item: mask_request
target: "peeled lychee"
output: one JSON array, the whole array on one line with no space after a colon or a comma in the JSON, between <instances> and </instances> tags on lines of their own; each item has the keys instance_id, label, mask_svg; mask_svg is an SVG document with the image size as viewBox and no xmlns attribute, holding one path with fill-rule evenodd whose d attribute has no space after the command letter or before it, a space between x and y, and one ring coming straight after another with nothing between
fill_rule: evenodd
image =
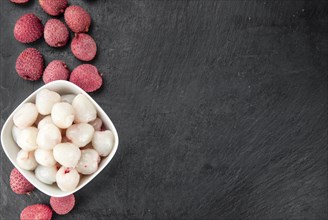
<instances>
[{"instance_id":1,"label":"peeled lychee","mask_svg":"<svg viewBox=\"0 0 328 220\"><path fill-rule=\"evenodd\" d=\"M33 170L37 167L38 163L36 161L34 156L34 152L33 151L27 152L29 151L20 150L17 154L16 161L17 165L21 168L25 170Z\"/></svg>"},{"instance_id":2,"label":"peeled lychee","mask_svg":"<svg viewBox=\"0 0 328 220\"><path fill-rule=\"evenodd\" d=\"M63 191L70 191L74 190L77 186L79 182L80 178L80 176L77 171L76 169L72 168L65 167L61 167L58 171L56 175L56 181L59 188Z\"/></svg>"},{"instance_id":3,"label":"peeled lychee","mask_svg":"<svg viewBox=\"0 0 328 220\"><path fill-rule=\"evenodd\" d=\"M19 42L24 43L30 43L35 41L42 37L44 29L40 19L35 15L32 13L28 14L26 14L19 18L16 23L14 29L14 36Z\"/></svg>"},{"instance_id":4,"label":"peeled lychee","mask_svg":"<svg viewBox=\"0 0 328 220\"><path fill-rule=\"evenodd\" d=\"M111 151L114 145L114 136L113 132L109 130L104 130L106 131L98 131L94 132L94 135L92 139L92 144L94 148L99 154L99 155L104 157L108 155Z\"/></svg>"},{"instance_id":5,"label":"peeled lychee","mask_svg":"<svg viewBox=\"0 0 328 220\"><path fill-rule=\"evenodd\" d=\"M78 66L72 71L72 72L70 76L70 81L78 86L87 92L91 92L95 91L101 87L102 83L102 78L98 71L96 67L90 64L83 64Z\"/></svg>"},{"instance_id":6,"label":"peeled lychee","mask_svg":"<svg viewBox=\"0 0 328 220\"><path fill-rule=\"evenodd\" d=\"M67 7L65 11L64 16L66 23L71 30L76 33L84 32L88 32L91 22L91 18L88 12L85 11L82 7L74 5Z\"/></svg>"},{"instance_id":7,"label":"peeled lychee","mask_svg":"<svg viewBox=\"0 0 328 220\"><path fill-rule=\"evenodd\" d=\"M64 62L59 60L55 60L51 62L48 65L45 69L43 75L43 80L45 84L57 80L67 80L69 77L69 70Z\"/></svg>"},{"instance_id":8,"label":"peeled lychee","mask_svg":"<svg viewBox=\"0 0 328 220\"><path fill-rule=\"evenodd\" d=\"M60 128L65 129L72 125L74 118L74 110L71 104L64 102L59 102L54 105L51 112L51 117L53 122L56 126Z\"/></svg>"},{"instance_id":9,"label":"peeled lychee","mask_svg":"<svg viewBox=\"0 0 328 220\"><path fill-rule=\"evenodd\" d=\"M56 213L60 215L64 215L68 213L74 208L75 202L75 196L72 194L64 197L51 197L50 200L50 204L52 208Z\"/></svg>"},{"instance_id":10,"label":"peeled lychee","mask_svg":"<svg viewBox=\"0 0 328 220\"><path fill-rule=\"evenodd\" d=\"M35 104L39 113L43 115L47 115L50 114L52 109L53 105L59 102L60 102L61 98L59 94L57 92L46 89L43 89L37 93L36 97Z\"/></svg>"},{"instance_id":11,"label":"peeled lychee","mask_svg":"<svg viewBox=\"0 0 328 220\"><path fill-rule=\"evenodd\" d=\"M39 3L43 10L50 15L55 16L59 15L60 14L64 13L64 12L68 5L68 1L66 0L39 0Z\"/></svg>"},{"instance_id":12,"label":"peeled lychee","mask_svg":"<svg viewBox=\"0 0 328 220\"><path fill-rule=\"evenodd\" d=\"M34 48L27 48L19 55L16 61L16 70L19 76L27 80L29 80L33 81L37 80L42 76L44 65L44 61L42 55L39 51Z\"/></svg>"},{"instance_id":13,"label":"peeled lychee","mask_svg":"<svg viewBox=\"0 0 328 220\"><path fill-rule=\"evenodd\" d=\"M72 106L74 110L75 114L74 122L77 123L87 123L96 119L97 115L97 111L94 105L88 98L88 97L83 94L78 94L74 99L72 103Z\"/></svg>"},{"instance_id":14,"label":"peeled lychee","mask_svg":"<svg viewBox=\"0 0 328 220\"><path fill-rule=\"evenodd\" d=\"M36 142L37 137L38 133L38 129L35 127L26 127L28 128L24 128L19 131L19 135L17 137L17 145L21 148L26 151L31 151L35 150L38 146Z\"/></svg>"},{"instance_id":15,"label":"peeled lychee","mask_svg":"<svg viewBox=\"0 0 328 220\"><path fill-rule=\"evenodd\" d=\"M21 129L22 128L24 128L32 126L36 120L38 116L38 112L35 104L33 103L23 103L15 113L13 117L13 121L16 126Z\"/></svg>"},{"instance_id":16,"label":"peeled lychee","mask_svg":"<svg viewBox=\"0 0 328 220\"><path fill-rule=\"evenodd\" d=\"M32 191L35 187L17 170L19 169L14 168L11 172L10 177L10 186L14 193L15 192L17 194L26 194Z\"/></svg>"},{"instance_id":17,"label":"peeled lychee","mask_svg":"<svg viewBox=\"0 0 328 220\"><path fill-rule=\"evenodd\" d=\"M56 180L56 174L58 170L56 166L49 167L40 165L35 169L35 177L42 182L46 184L53 184Z\"/></svg>"},{"instance_id":18,"label":"peeled lychee","mask_svg":"<svg viewBox=\"0 0 328 220\"><path fill-rule=\"evenodd\" d=\"M97 48L96 44L94 40L90 35L82 33L77 33L79 34L76 34L71 43L71 49L74 56L80 60L85 61L90 61L96 56Z\"/></svg>"},{"instance_id":19,"label":"peeled lychee","mask_svg":"<svg viewBox=\"0 0 328 220\"><path fill-rule=\"evenodd\" d=\"M42 204L36 204L28 206L27 207L23 209L20 215L20 220L51 220L52 216L52 211L50 207L46 205Z\"/></svg>"},{"instance_id":20,"label":"peeled lychee","mask_svg":"<svg viewBox=\"0 0 328 220\"><path fill-rule=\"evenodd\" d=\"M19 4L27 3L29 0L10 0L11 2Z\"/></svg>"},{"instance_id":21,"label":"peeled lychee","mask_svg":"<svg viewBox=\"0 0 328 220\"><path fill-rule=\"evenodd\" d=\"M87 175L91 174L97 171L99 162L100 162L100 157L97 151L93 149L83 149L85 150L81 150L81 157L78 163L76 168L78 172L82 174Z\"/></svg>"},{"instance_id":22,"label":"peeled lychee","mask_svg":"<svg viewBox=\"0 0 328 220\"><path fill-rule=\"evenodd\" d=\"M57 19L49 19L45 25L44 30L44 38L47 44L52 47L60 47L65 46L68 41L69 37L69 33L67 28L64 23Z\"/></svg>"},{"instance_id":23,"label":"peeled lychee","mask_svg":"<svg viewBox=\"0 0 328 220\"><path fill-rule=\"evenodd\" d=\"M70 139L73 144L79 147L83 147L89 143L91 142L94 133L94 129L90 124L84 123L77 123L79 124L74 124L67 129L66 132L66 137Z\"/></svg>"},{"instance_id":24,"label":"peeled lychee","mask_svg":"<svg viewBox=\"0 0 328 220\"><path fill-rule=\"evenodd\" d=\"M53 154L56 161L62 165L66 167L75 167L77 164L81 156L81 153L80 148L71 143L62 143L57 145L56 145L53 150Z\"/></svg>"}]
</instances>

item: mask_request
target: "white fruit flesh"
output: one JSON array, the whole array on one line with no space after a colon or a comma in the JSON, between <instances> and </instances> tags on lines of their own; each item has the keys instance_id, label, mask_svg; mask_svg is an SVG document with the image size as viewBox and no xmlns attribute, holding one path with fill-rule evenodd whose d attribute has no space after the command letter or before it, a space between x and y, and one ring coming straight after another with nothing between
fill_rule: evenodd
<instances>
[{"instance_id":1,"label":"white fruit flesh","mask_svg":"<svg viewBox=\"0 0 328 220\"><path fill-rule=\"evenodd\" d=\"M51 113L52 108L54 104L60 102L61 98L59 94L53 91L51 91L47 89L42 89L44 90L39 91L36 96L36 100L35 102L38 112L43 115L47 115Z\"/></svg>"},{"instance_id":2,"label":"white fruit flesh","mask_svg":"<svg viewBox=\"0 0 328 220\"><path fill-rule=\"evenodd\" d=\"M38 112L36 107L35 104L31 103L24 103L17 111L14 115L13 117L13 121L15 125L19 128L24 128L32 126L36 120L38 116Z\"/></svg>"},{"instance_id":3,"label":"white fruit flesh","mask_svg":"<svg viewBox=\"0 0 328 220\"><path fill-rule=\"evenodd\" d=\"M80 176L77 171L77 170L73 168L61 167L58 171L56 175L56 181L59 188L63 191L70 191L74 190L77 186L79 182L80 178Z\"/></svg>"},{"instance_id":4,"label":"white fruit flesh","mask_svg":"<svg viewBox=\"0 0 328 220\"><path fill-rule=\"evenodd\" d=\"M94 148L99 154L99 155L104 157L108 155L111 151L113 147L114 143L114 137L113 133L109 130L105 130L107 131L96 131L92 139L92 145Z\"/></svg>"},{"instance_id":5,"label":"white fruit flesh","mask_svg":"<svg viewBox=\"0 0 328 220\"><path fill-rule=\"evenodd\" d=\"M55 160L63 166L68 167L75 167L77 164L81 156L81 153L80 148L71 143L62 143L57 145L56 145L53 150L53 152Z\"/></svg>"},{"instance_id":6,"label":"white fruit flesh","mask_svg":"<svg viewBox=\"0 0 328 220\"><path fill-rule=\"evenodd\" d=\"M49 167L54 166L56 163L56 161L53 155L53 151L51 150L46 150L39 148L35 150L34 155L36 161L41 165Z\"/></svg>"},{"instance_id":7,"label":"white fruit flesh","mask_svg":"<svg viewBox=\"0 0 328 220\"><path fill-rule=\"evenodd\" d=\"M35 170L35 174L36 178L40 180L42 182L48 184L52 184L57 181L56 180L57 168L55 166L49 167L44 166L40 165L38 166L37 166Z\"/></svg>"},{"instance_id":8,"label":"white fruit flesh","mask_svg":"<svg viewBox=\"0 0 328 220\"><path fill-rule=\"evenodd\" d=\"M40 129L45 125L48 124L54 124L50 115L47 115L49 116L45 116L42 120L41 119L37 125L37 128Z\"/></svg>"},{"instance_id":9,"label":"white fruit flesh","mask_svg":"<svg viewBox=\"0 0 328 220\"><path fill-rule=\"evenodd\" d=\"M74 110L71 104L64 102L59 102L54 105L51 112L52 121L57 127L65 129L71 126L74 120Z\"/></svg>"},{"instance_id":10,"label":"white fruit flesh","mask_svg":"<svg viewBox=\"0 0 328 220\"><path fill-rule=\"evenodd\" d=\"M60 143L62 138L60 129L53 124L46 124L42 126L37 136L37 143L40 148L48 150L52 150L54 147L56 145Z\"/></svg>"},{"instance_id":11,"label":"white fruit flesh","mask_svg":"<svg viewBox=\"0 0 328 220\"><path fill-rule=\"evenodd\" d=\"M33 151L29 152L22 150L20 150L17 155L16 160L17 163L19 167L25 170L34 170L37 166L38 165L34 157L34 153Z\"/></svg>"},{"instance_id":12,"label":"white fruit flesh","mask_svg":"<svg viewBox=\"0 0 328 220\"><path fill-rule=\"evenodd\" d=\"M74 99L72 103L75 113L75 117L74 122L77 123L87 123L96 119L97 115L97 113L96 109L94 105L85 95L81 94L78 94Z\"/></svg>"},{"instance_id":13,"label":"white fruit flesh","mask_svg":"<svg viewBox=\"0 0 328 220\"><path fill-rule=\"evenodd\" d=\"M78 163L76 168L78 172L82 174L87 175L94 173L98 168L98 163L100 162L100 158L99 155L96 150L90 149L86 149L81 151L81 157Z\"/></svg>"},{"instance_id":14,"label":"white fruit flesh","mask_svg":"<svg viewBox=\"0 0 328 220\"><path fill-rule=\"evenodd\" d=\"M84 123L80 123L78 124L74 124L67 129L66 132L66 137L71 140L72 143L79 147L82 147L88 144L92 139L94 133L94 129L90 124Z\"/></svg>"},{"instance_id":15,"label":"white fruit flesh","mask_svg":"<svg viewBox=\"0 0 328 220\"><path fill-rule=\"evenodd\" d=\"M32 151L36 149L37 147L37 143L36 141L38 133L38 129L34 127L30 127L22 129L19 131L19 135L17 137L17 143L19 147L26 151Z\"/></svg>"},{"instance_id":16,"label":"white fruit flesh","mask_svg":"<svg viewBox=\"0 0 328 220\"><path fill-rule=\"evenodd\" d=\"M20 129L16 126L14 125L12 129L12 136L15 142L17 142L17 137L18 137L21 130L22 129Z\"/></svg>"}]
</instances>

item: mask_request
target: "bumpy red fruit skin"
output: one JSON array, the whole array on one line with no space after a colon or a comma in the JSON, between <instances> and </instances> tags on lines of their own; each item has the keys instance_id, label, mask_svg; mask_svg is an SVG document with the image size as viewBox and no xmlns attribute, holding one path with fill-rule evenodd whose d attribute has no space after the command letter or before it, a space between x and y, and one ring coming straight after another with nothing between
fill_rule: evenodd
<instances>
[{"instance_id":1,"label":"bumpy red fruit skin","mask_svg":"<svg viewBox=\"0 0 328 220\"><path fill-rule=\"evenodd\" d=\"M39 51L34 48L27 48L19 55L16 61L16 70L18 74L18 75L27 80L29 80L33 81L38 80L42 76L44 65L44 61L42 55Z\"/></svg>"},{"instance_id":2,"label":"bumpy red fruit skin","mask_svg":"<svg viewBox=\"0 0 328 220\"><path fill-rule=\"evenodd\" d=\"M11 2L19 4L27 3L29 0L10 0Z\"/></svg>"},{"instance_id":3,"label":"bumpy red fruit skin","mask_svg":"<svg viewBox=\"0 0 328 220\"><path fill-rule=\"evenodd\" d=\"M50 15L55 16L59 15L63 13L65 13L64 12L68 5L68 1L66 0L39 0L39 3L43 10Z\"/></svg>"},{"instance_id":4,"label":"bumpy red fruit skin","mask_svg":"<svg viewBox=\"0 0 328 220\"><path fill-rule=\"evenodd\" d=\"M78 86L87 92L91 92L95 91L101 87L102 83L102 78L98 71L96 67L90 64L82 64L75 68L72 72L70 76L70 81Z\"/></svg>"},{"instance_id":5,"label":"bumpy red fruit skin","mask_svg":"<svg viewBox=\"0 0 328 220\"><path fill-rule=\"evenodd\" d=\"M52 19L48 20L44 27L44 38L47 44L52 47L61 47L66 45L68 41L69 37L69 32L67 28L64 23L57 19Z\"/></svg>"},{"instance_id":6,"label":"bumpy red fruit skin","mask_svg":"<svg viewBox=\"0 0 328 220\"><path fill-rule=\"evenodd\" d=\"M26 14L20 17L16 22L14 29L14 36L19 42L24 43L30 43L35 41L42 37L44 28L42 24L40 19L35 15L31 13L30 14Z\"/></svg>"},{"instance_id":7,"label":"bumpy red fruit skin","mask_svg":"<svg viewBox=\"0 0 328 220\"><path fill-rule=\"evenodd\" d=\"M20 215L20 219L23 220L51 220L52 215L52 211L50 207L46 205L42 204L35 204L33 205L27 206L27 207L23 209Z\"/></svg>"},{"instance_id":8,"label":"bumpy red fruit skin","mask_svg":"<svg viewBox=\"0 0 328 220\"><path fill-rule=\"evenodd\" d=\"M30 192L35 188L20 172L15 168L11 171L10 178L10 186L14 193L15 192L17 194L26 194Z\"/></svg>"},{"instance_id":9,"label":"bumpy red fruit skin","mask_svg":"<svg viewBox=\"0 0 328 220\"><path fill-rule=\"evenodd\" d=\"M57 80L67 80L69 76L69 70L64 62L59 60L55 60L51 62L50 62L46 68L45 69L43 75L43 80L45 84Z\"/></svg>"},{"instance_id":10,"label":"bumpy red fruit skin","mask_svg":"<svg viewBox=\"0 0 328 220\"><path fill-rule=\"evenodd\" d=\"M56 213L60 215L64 215L68 213L74 208L75 202L75 198L73 194L70 195L65 197L56 198L58 197L51 197L50 200L50 204L52 208Z\"/></svg>"},{"instance_id":11,"label":"bumpy red fruit skin","mask_svg":"<svg viewBox=\"0 0 328 220\"><path fill-rule=\"evenodd\" d=\"M91 22L91 18L88 12L85 11L82 7L73 5L74 6L69 6L65 11L64 15L65 21L68 26L73 32L77 33L84 32L88 32Z\"/></svg>"},{"instance_id":12,"label":"bumpy red fruit skin","mask_svg":"<svg viewBox=\"0 0 328 220\"><path fill-rule=\"evenodd\" d=\"M83 61L89 61L91 60L96 56L97 48L96 44L94 40L90 35L82 33L78 33L73 39L71 43L71 50L75 57Z\"/></svg>"}]
</instances>

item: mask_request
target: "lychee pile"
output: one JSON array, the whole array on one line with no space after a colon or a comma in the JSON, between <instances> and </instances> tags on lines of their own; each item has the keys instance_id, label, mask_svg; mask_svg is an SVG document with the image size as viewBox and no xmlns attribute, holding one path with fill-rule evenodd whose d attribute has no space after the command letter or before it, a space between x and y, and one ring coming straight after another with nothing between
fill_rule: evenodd
<instances>
[{"instance_id":1,"label":"lychee pile","mask_svg":"<svg viewBox=\"0 0 328 220\"><path fill-rule=\"evenodd\" d=\"M21 106L13 116L14 125L12 129L12 135L17 145L21 148L17 155L16 160L19 167L25 170L34 171L36 178L43 183L51 185L56 183L61 190L67 192L72 191L78 186L81 175L89 175L97 171L101 158L109 155L114 145L114 137L113 133L102 125L102 120L98 117L96 108L93 104L85 95L81 94L76 95L70 94L61 95L56 92L47 89L43 89L37 93L35 103L26 103ZM31 191L31 188L25 187L21 187L17 185L14 191L21 194ZM23 180L25 179L20 177L18 178L10 178L14 181L18 179ZM22 182L24 186L29 184Z\"/></svg>"},{"instance_id":2,"label":"lychee pile","mask_svg":"<svg viewBox=\"0 0 328 220\"><path fill-rule=\"evenodd\" d=\"M43 11L52 16L58 16L64 14L65 24L57 18L50 19L43 25L40 18L32 13L26 14L20 17L16 22L14 29L14 36L16 40L22 43L31 43L38 40L43 36L45 41L49 46L54 48L63 47L68 43L70 37L69 28L74 34L71 44L71 52L76 58L82 61L90 61L95 58L97 51L97 46L95 40L88 33L91 23L91 18L89 13L84 9L77 5L69 5L67 0L38 0ZM43 78L44 83L48 83L55 80L69 80L88 92L92 92L98 90L102 84L102 77L95 66L89 64L88 68L78 66L73 77L69 77L70 72L64 61L57 60L50 62L44 70L44 61L42 55L37 49L31 48L26 48L18 57L16 63L16 70L19 76L27 80L34 81ZM12 3L21 4L28 2L28 0L11 0ZM92 66L92 73L90 76L88 71Z\"/></svg>"}]
</instances>

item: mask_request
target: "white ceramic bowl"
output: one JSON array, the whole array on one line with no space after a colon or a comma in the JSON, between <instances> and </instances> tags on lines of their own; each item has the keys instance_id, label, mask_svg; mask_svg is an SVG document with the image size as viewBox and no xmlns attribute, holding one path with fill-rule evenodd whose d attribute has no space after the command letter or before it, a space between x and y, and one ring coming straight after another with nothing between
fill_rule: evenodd
<instances>
[{"instance_id":1,"label":"white ceramic bowl","mask_svg":"<svg viewBox=\"0 0 328 220\"><path fill-rule=\"evenodd\" d=\"M59 197L63 197L68 195L74 193L82 188L97 176L108 164L111 160L115 154L117 150L119 141L117 132L112 122L107 115L99 105L85 92L79 87L74 84L67 81L59 80L58 81L54 81L43 86L34 92L23 101L12 113L7 120L3 126L1 133L1 141L4 151L14 166L22 173L24 177L28 180L38 189L44 193L50 196ZM110 129L113 133L115 138L114 146L110 154L106 157L101 160L98 170L94 173L90 175L82 177L76 189L72 191L64 192L59 189L56 184L50 185L45 184L39 181L35 176L33 171L27 171L22 169L17 165L16 160L16 155L20 149L17 145L13 139L12 134L13 120L13 116L17 110L23 103L30 102L35 102L36 94L42 89L47 89L55 91L61 95L66 94L84 94L95 106L97 110L98 116L102 120L104 125L106 129Z\"/></svg>"}]
</instances>

